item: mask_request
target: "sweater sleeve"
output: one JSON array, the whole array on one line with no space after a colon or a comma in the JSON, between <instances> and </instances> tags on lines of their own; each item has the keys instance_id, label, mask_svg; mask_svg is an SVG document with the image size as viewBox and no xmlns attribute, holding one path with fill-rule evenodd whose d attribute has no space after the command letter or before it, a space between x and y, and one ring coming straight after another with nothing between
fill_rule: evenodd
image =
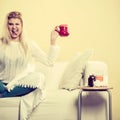
<instances>
[{"instance_id":1,"label":"sweater sleeve","mask_svg":"<svg viewBox=\"0 0 120 120\"><path fill-rule=\"evenodd\" d=\"M51 66L53 65L57 58L59 53L60 48L58 48L60 47L56 45L52 45L50 46L48 54L41 50L39 46L35 43L32 42L31 47L31 51L33 58L35 58L36 61L38 62L38 61L44 64L44 65Z\"/></svg>"}]
</instances>

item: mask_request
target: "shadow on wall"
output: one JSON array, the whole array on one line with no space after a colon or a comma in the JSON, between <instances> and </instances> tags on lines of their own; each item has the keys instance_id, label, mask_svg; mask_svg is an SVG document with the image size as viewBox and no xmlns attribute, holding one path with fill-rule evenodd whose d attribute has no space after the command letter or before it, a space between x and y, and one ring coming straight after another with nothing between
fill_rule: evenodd
<instances>
[{"instance_id":1,"label":"shadow on wall","mask_svg":"<svg viewBox=\"0 0 120 120\"><path fill-rule=\"evenodd\" d=\"M107 103L106 100L103 95L102 96L99 92L95 93L97 92L87 92L85 96L84 95L82 99L83 103L83 105L82 103L83 107L88 107L86 108L91 109L91 107L97 108L100 107L105 103L106 104Z\"/></svg>"},{"instance_id":2,"label":"shadow on wall","mask_svg":"<svg viewBox=\"0 0 120 120\"><path fill-rule=\"evenodd\" d=\"M103 119L107 120L108 118L107 119L108 114L107 116L108 112L106 111L108 111L107 102L107 93L105 92L95 92L91 91L93 92L83 92L82 95L82 109L81 109L82 111L81 116L82 114L82 119L87 119L91 120L95 119L93 120L97 119L95 120ZM78 105L78 101L77 100L76 105Z\"/></svg>"}]
</instances>

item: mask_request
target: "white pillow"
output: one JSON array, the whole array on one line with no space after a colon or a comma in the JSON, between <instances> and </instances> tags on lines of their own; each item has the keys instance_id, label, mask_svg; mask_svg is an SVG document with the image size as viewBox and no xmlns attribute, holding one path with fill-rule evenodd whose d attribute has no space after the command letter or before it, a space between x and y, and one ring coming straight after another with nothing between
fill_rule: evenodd
<instances>
[{"instance_id":1,"label":"white pillow","mask_svg":"<svg viewBox=\"0 0 120 120\"><path fill-rule=\"evenodd\" d=\"M61 81L59 85L59 87L64 89L71 90L77 89L80 84L82 78L82 74L85 67L86 62L87 62L93 53L94 52L90 50L88 51L83 53L74 58L68 65L65 70L61 79Z\"/></svg>"}]
</instances>

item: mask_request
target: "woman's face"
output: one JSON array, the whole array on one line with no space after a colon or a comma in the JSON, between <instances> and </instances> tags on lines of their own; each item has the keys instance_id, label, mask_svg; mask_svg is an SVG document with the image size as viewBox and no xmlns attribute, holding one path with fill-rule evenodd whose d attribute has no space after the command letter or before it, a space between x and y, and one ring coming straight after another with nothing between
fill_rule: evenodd
<instances>
[{"instance_id":1,"label":"woman's face","mask_svg":"<svg viewBox=\"0 0 120 120\"><path fill-rule=\"evenodd\" d=\"M8 30L10 35L13 40L17 40L16 39L18 40L21 34L22 30L22 24L20 20L21 19L16 18L12 18L8 20Z\"/></svg>"}]
</instances>

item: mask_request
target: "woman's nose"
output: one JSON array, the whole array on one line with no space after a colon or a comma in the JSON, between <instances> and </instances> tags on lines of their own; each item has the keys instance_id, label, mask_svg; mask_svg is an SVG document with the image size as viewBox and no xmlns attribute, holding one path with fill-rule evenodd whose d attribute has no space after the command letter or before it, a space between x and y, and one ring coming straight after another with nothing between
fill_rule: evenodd
<instances>
[{"instance_id":1,"label":"woman's nose","mask_svg":"<svg viewBox=\"0 0 120 120\"><path fill-rule=\"evenodd\" d=\"M16 28L16 25L13 25L12 28Z\"/></svg>"}]
</instances>

